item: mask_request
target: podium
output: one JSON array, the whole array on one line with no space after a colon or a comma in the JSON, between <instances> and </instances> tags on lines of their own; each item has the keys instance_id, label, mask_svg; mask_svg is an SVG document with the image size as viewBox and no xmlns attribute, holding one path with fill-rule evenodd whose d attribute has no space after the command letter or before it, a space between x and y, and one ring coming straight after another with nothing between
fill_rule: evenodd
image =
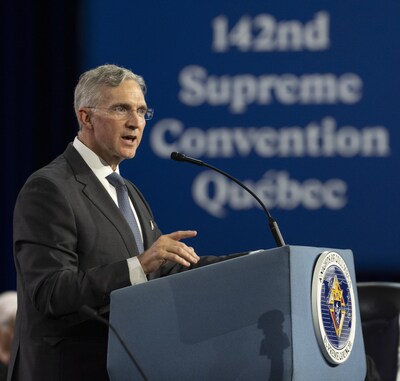
<instances>
[{"instance_id":1,"label":"podium","mask_svg":"<svg viewBox=\"0 0 400 381\"><path fill-rule=\"evenodd\" d=\"M267 381L284 380L315 381L342 380L365 380L366 366L357 294L354 289L352 325L355 339L349 345L348 357L337 364L328 361L323 349L323 338L319 337L313 292L318 273L314 274L317 261L323 252L334 252L339 254L347 266L352 282L356 285L352 251L348 250L293 246L284 246L247 255L115 291L111 295L110 322L123 338L135 358L151 381L168 380L211 381L236 380L240 381L257 380ZM143 378L110 330L107 368L112 381L139 380Z\"/></svg>"}]
</instances>

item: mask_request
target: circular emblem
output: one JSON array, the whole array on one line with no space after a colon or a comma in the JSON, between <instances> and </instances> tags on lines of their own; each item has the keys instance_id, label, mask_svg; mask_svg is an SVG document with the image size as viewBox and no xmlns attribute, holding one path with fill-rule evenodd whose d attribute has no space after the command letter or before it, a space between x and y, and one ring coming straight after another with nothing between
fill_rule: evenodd
<instances>
[{"instance_id":1,"label":"circular emblem","mask_svg":"<svg viewBox=\"0 0 400 381\"><path fill-rule=\"evenodd\" d=\"M339 364L345 362L348 358L352 350L353 346L356 324L356 319L354 302L354 292L351 277L346 264L342 257L337 253L333 251L326 251L321 254L316 263L313 276L312 291L312 300L313 320L316 336L322 352L325 358L332 364Z\"/></svg>"}]
</instances>

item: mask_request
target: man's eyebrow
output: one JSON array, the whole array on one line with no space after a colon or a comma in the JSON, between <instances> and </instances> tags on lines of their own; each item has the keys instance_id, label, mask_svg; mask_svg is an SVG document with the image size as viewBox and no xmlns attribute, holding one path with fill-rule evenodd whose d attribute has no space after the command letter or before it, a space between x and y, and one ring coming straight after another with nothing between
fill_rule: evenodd
<instances>
[{"instance_id":1,"label":"man's eyebrow","mask_svg":"<svg viewBox=\"0 0 400 381\"><path fill-rule=\"evenodd\" d=\"M122 106L128 109L131 109L132 107L129 103L119 102L115 102L111 104L110 107Z\"/></svg>"},{"instance_id":2,"label":"man's eyebrow","mask_svg":"<svg viewBox=\"0 0 400 381\"><path fill-rule=\"evenodd\" d=\"M125 108L130 110L132 109L132 105L128 103L122 102L116 102L110 105L111 109L113 107L120 106L125 107ZM145 108L147 111L147 105L144 103L137 107L138 109L143 108Z\"/></svg>"}]
</instances>

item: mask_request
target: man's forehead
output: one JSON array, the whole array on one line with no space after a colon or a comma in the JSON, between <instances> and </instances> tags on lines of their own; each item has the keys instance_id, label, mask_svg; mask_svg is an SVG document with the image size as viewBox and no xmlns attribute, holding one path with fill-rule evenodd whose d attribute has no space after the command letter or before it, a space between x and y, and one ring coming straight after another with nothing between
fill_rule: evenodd
<instances>
[{"instance_id":1,"label":"man's forehead","mask_svg":"<svg viewBox=\"0 0 400 381\"><path fill-rule=\"evenodd\" d=\"M140 86L135 81L131 80L123 81L118 87L113 87L107 86L102 89L104 99L116 100L117 99L125 100L140 101L144 102L144 95L142 90Z\"/></svg>"}]
</instances>

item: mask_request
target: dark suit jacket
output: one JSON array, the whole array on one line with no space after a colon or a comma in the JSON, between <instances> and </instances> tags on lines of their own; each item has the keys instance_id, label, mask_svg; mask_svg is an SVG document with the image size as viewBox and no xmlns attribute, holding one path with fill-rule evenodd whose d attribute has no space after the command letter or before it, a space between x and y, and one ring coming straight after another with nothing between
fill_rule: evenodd
<instances>
[{"instance_id":1,"label":"dark suit jacket","mask_svg":"<svg viewBox=\"0 0 400 381\"><path fill-rule=\"evenodd\" d=\"M99 381L108 379L106 369L107 327L78 314L80 306L87 305L99 310L108 308L110 291L131 285L126 259L138 254L133 234L115 203L71 143L64 153L48 165L36 172L27 180L18 197L14 214L14 253L17 272L18 308L15 338L8 379L27 381L34 380L48 381L67 380L75 381L91 379ZM144 198L134 185L127 181L131 199L136 208L143 232L145 250L161 235L150 209ZM163 268L148 276L151 279L181 271L181 267L168 262ZM199 265L223 259L201 258Z\"/></svg>"}]
</instances>

